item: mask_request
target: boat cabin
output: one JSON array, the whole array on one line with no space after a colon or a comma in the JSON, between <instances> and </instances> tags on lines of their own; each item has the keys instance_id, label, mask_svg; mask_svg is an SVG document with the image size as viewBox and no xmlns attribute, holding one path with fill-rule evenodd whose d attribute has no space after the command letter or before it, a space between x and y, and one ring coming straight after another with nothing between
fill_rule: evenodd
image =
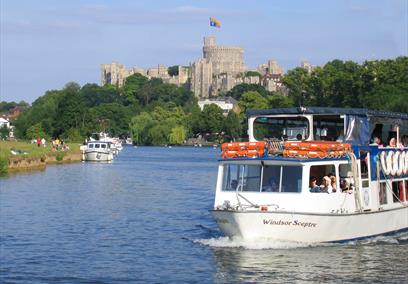
<instances>
[{"instance_id":1,"label":"boat cabin","mask_svg":"<svg viewBox=\"0 0 408 284\"><path fill-rule=\"evenodd\" d=\"M320 108L291 108L253 111L248 112L248 127L249 143L228 143L222 146L214 208L249 210L277 210L322 213L336 212L341 214L391 209L403 203L408 205L408 114L381 112L361 109ZM394 139L395 145L380 144L376 138L385 138L390 141Z\"/></svg>"},{"instance_id":2,"label":"boat cabin","mask_svg":"<svg viewBox=\"0 0 408 284\"><path fill-rule=\"evenodd\" d=\"M104 151L109 151L111 147L111 143L110 142L94 141L90 141L92 142L88 142L87 146L87 150Z\"/></svg>"},{"instance_id":3,"label":"boat cabin","mask_svg":"<svg viewBox=\"0 0 408 284\"><path fill-rule=\"evenodd\" d=\"M362 109L314 107L300 107L298 108L281 108L266 110L257 110L248 112L248 126L249 142L262 141L266 139L273 139L293 141L299 140L314 141L338 141L350 143L354 145L367 145L373 142L375 137L380 138L383 143L387 143L394 137L398 142L405 138L405 143L408 143L408 114L377 111Z\"/></svg>"}]
</instances>

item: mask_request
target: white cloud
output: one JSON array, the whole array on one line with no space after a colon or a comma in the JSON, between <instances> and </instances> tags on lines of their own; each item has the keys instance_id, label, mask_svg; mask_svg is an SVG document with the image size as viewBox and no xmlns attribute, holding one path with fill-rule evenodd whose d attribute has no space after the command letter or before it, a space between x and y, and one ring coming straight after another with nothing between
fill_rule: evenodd
<instances>
[{"instance_id":1,"label":"white cloud","mask_svg":"<svg viewBox=\"0 0 408 284\"><path fill-rule=\"evenodd\" d=\"M192 6L179 6L169 11L172 12L180 13L197 14L207 14L211 11L207 8L198 7Z\"/></svg>"}]
</instances>

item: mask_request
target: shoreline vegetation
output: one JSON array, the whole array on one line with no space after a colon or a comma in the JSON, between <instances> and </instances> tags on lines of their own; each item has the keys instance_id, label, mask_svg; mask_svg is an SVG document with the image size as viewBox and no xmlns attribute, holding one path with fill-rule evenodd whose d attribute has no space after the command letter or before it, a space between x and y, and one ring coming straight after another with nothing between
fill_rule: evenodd
<instances>
[{"instance_id":1,"label":"shoreline vegetation","mask_svg":"<svg viewBox=\"0 0 408 284\"><path fill-rule=\"evenodd\" d=\"M32 144L26 141L0 141L0 176L14 173L45 169L48 164L63 164L76 162L80 162L82 159L82 154L79 148L79 143L68 143L69 150L62 151L53 149L51 144L38 147L36 144Z\"/></svg>"}]
</instances>

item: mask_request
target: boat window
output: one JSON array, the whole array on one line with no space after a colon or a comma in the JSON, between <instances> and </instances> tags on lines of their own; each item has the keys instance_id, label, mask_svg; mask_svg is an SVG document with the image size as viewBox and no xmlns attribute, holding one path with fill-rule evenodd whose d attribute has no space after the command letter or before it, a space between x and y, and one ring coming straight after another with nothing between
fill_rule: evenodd
<instances>
[{"instance_id":1,"label":"boat window","mask_svg":"<svg viewBox=\"0 0 408 284\"><path fill-rule=\"evenodd\" d=\"M309 186L310 192L327 192L327 190L320 190L320 188L324 187L328 188L332 188L335 190L332 192L337 191L337 180L338 180L335 173L335 166L331 164L327 164L329 165L319 165L311 166L310 171L310 184ZM330 182L330 187L328 187L329 184L323 184L323 179L327 179L326 178L333 180ZM329 192L333 190L329 189Z\"/></svg>"},{"instance_id":2,"label":"boat window","mask_svg":"<svg viewBox=\"0 0 408 284\"><path fill-rule=\"evenodd\" d=\"M100 144L95 144L95 148L100 148Z\"/></svg>"},{"instance_id":3,"label":"boat window","mask_svg":"<svg viewBox=\"0 0 408 284\"><path fill-rule=\"evenodd\" d=\"M260 187L261 165L253 165L231 164L227 164L224 166L223 189L225 191L235 191L240 184L238 190L243 191L251 191L260 192Z\"/></svg>"},{"instance_id":4,"label":"boat window","mask_svg":"<svg viewBox=\"0 0 408 284\"><path fill-rule=\"evenodd\" d=\"M386 182L381 182L380 184L379 199L380 205L382 205L387 204L387 187L386 189L387 185Z\"/></svg>"},{"instance_id":5,"label":"boat window","mask_svg":"<svg viewBox=\"0 0 408 284\"><path fill-rule=\"evenodd\" d=\"M262 189L263 192L279 192L280 181L281 167L282 166L274 165L266 165L263 170Z\"/></svg>"},{"instance_id":6,"label":"boat window","mask_svg":"<svg viewBox=\"0 0 408 284\"><path fill-rule=\"evenodd\" d=\"M308 138L309 132L309 123L307 118L299 116L300 117L259 117L255 119L254 124L254 136L256 140L261 141L266 139L293 140L302 140Z\"/></svg>"},{"instance_id":7,"label":"boat window","mask_svg":"<svg viewBox=\"0 0 408 284\"><path fill-rule=\"evenodd\" d=\"M259 192L260 190L260 182L261 170L261 166L253 165L246 165L244 166L243 167L243 184L242 191L254 191Z\"/></svg>"},{"instance_id":8,"label":"boat window","mask_svg":"<svg viewBox=\"0 0 408 284\"><path fill-rule=\"evenodd\" d=\"M280 192L301 192L302 176L302 167L300 166L283 166L282 178Z\"/></svg>"},{"instance_id":9,"label":"boat window","mask_svg":"<svg viewBox=\"0 0 408 284\"><path fill-rule=\"evenodd\" d=\"M334 141L344 142L344 119L339 115L328 115L330 116L315 115L313 118L313 126L314 138L315 140Z\"/></svg>"},{"instance_id":10,"label":"boat window","mask_svg":"<svg viewBox=\"0 0 408 284\"><path fill-rule=\"evenodd\" d=\"M88 148L94 148L94 144L90 144L89 143Z\"/></svg>"},{"instance_id":11,"label":"boat window","mask_svg":"<svg viewBox=\"0 0 408 284\"><path fill-rule=\"evenodd\" d=\"M302 166L286 166L272 165L268 165L263 167L262 192L301 192L302 178Z\"/></svg>"},{"instance_id":12,"label":"boat window","mask_svg":"<svg viewBox=\"0 0 408 284\"><path fill-rule=\"evenodd\" d=\"M106 148L106 144L101 144L101 148Z\"/></svg>"},{"instance_id":13,"label":"boat window","mask_svg":"<svg viewBox=\"0 0 408 284\"><path fill-rule=\"evenodd\" d=\"M339 167L339 175L340 179L339 181L341 192L348 192L351 190L354 183L353 175L352 173L351 164L349 163L347 164L340 164Z\"/></svg>"}]
</instances>

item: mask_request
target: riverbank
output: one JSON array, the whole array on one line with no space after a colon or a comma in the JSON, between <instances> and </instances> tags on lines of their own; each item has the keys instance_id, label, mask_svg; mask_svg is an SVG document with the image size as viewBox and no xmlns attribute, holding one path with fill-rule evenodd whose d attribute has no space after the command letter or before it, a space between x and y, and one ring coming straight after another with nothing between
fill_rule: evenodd
<instances>
[{"instance_id":1,"label":"riverbank","mask_svg":"<svg viewBox=\"0 0 408 284\"><path fill-rule=\"evenodd\" d=\"M43 146L39 147L35 144L31 144L27 142L13 141L0 141L0 175L2 175L24 171L41 170L45 169L48 164L59 164L77 162L81 161L82 155L78 143L67 143L69 150L62 151L53 149L51 145Z\"/></svg>"}]
</instances>

